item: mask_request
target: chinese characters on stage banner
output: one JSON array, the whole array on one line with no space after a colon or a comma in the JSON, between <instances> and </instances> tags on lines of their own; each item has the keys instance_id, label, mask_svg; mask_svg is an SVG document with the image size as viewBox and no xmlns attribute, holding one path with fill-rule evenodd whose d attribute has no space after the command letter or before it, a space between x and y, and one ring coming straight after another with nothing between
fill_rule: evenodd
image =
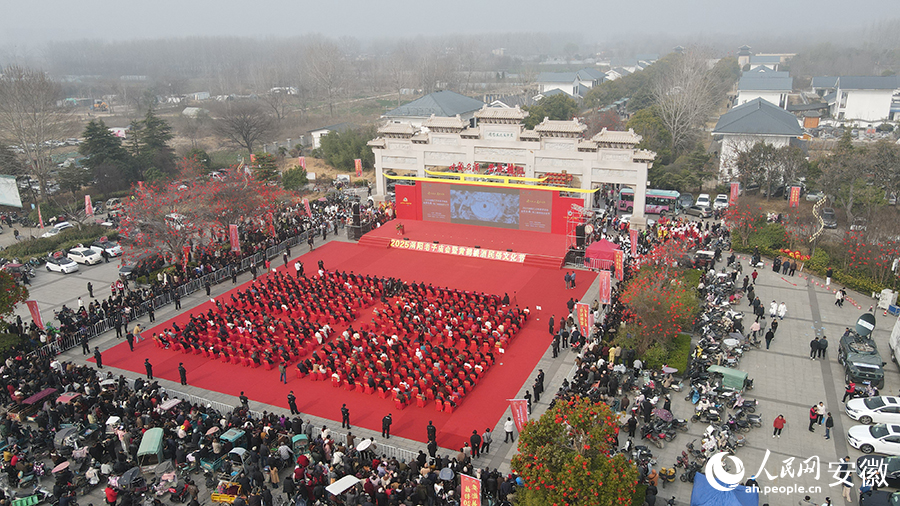
<instances>
[{"instance_id":1,"label":"chinese characters on stage banner","mask_svg":"<svg viewBox=\"0 0 900 506\"><path fill-rule=\"evenodd\" d=\"M793 208L799 206L800 192L801 188L798 186L792 186L790 189L789 207Z\"/></svg>"},{"instance_id":2,"label":"chinese characters on stage banner","mask_svg":"<svg viewBox=\"0 0 900 506\"><path fill-rule=\"evenodd\" d=\"M25 302L28 308L34 323L41 329L44 330L44 326L38 305L37 300L27 300Z\"/></svg>"},{"instance_id":3,"label":"chinese characters on stage banner","mask_svg":"<svg viewBox=\"0 0 900 506\"><path fill-rule=\"evenodd\" d=\"M731 182L730 185L730 192L729 205L732 206L737 205L740 189L740 182Z\"/></svg>"},{"instance_id":4,"label":"chinese characters on stage banner","mask_svg":"<svg viewBox=\"0 0 900 506\"><path fill-rule=\"evenodd\" d=\"M401 239L392 239L390 245L393 248L403 249L426 252L446 254L476 258L498 260L517 263L524 263L526 253L520 253L451 245L447 245Z\"/></svg>"},{"instance_id":5,"label":"chinese characters on stage banner","mask_svg":"<svg viewBox=\"0 0 900 506\"><path fill-rule=\"evenodd\" d=\"M460 506L481 506L480 489L481 483L479 479L464 474L460 474L461 494Z\"/></svg>"},{"instance_id":6,"label":"chinese characters on stage banner","mask_svg":"<svg viewBox=\"0 0 900 506\"><path fill-rule=\"evenodd\" d=\"M307 215L311 218L312 216L309 201L307 198L304 198L302 202L303 202Z\"/></svg>"},{"instance_id":7,"label":"chinese characters on stage banner","mask_svg":"<svg viewBox=\"0 0 900 506\"><path fill-rule=\"evenodd\" d=\"M589 319L590 309L587 303L577 303L575 307L576 312L577 324L581 333L587 335L590 327L590 323Z\"/></svg>"},{"instance_id":8,"label":"chinese characters on stage banner","mask_svg":"<svg viewBox=\"0 0 900 506\"><path fill-rule=\"evenodd\" d=\"M615 269L616 278L620 281L622 281L624 276L624 253L620 250L616 250L615 253L614 263Z\"/></svg>"},{"instance_id":9,"label":"chinese characters on stage banner","mask_svg":"<svg viewBox=\"0 0 900 506\"><path fill-rule=\"evenodd\" d=\"M240 252L239 234L238 225L234 224L229 224L229 234L231 246L231 251L236 252Z\"/></svg>"},{"instance_id":10,"label":"chinese characters on stage banner","mask_svg":"<svg viewBox=\"0 0 900 506\"><path fill-rule=\"evenodd\" d=\"M629 234L631 246L631 256L635 258L637 254L638 236L638 229L629 229Z\"/></svg>"},{"instance_id":11,"label":"chinese characters on stage banner","mask_svg":"<svg viewBox=\"0 0 900 506\"><path fill-rule=\"evenodd\" d=\"M362 175L362 166L361 159L354 159L355 169L355 173L356 177L361 177Z\"/></svg>"},{"instance_id":12,"label":"chinese characters on stage banner","mask_svg":"<svg viewBox=\"0 0 900 506\"><path fill-rule=\"evenodd\" d=\"M85 195L85 215L88 216L93 216L94 214L94 208L93 208L90 195Z\"/></svg>"},{"instance_id":13,"label":"chinese characters on stage banner","mask_svg":"<svg viewBox=\"0 0 900 506\"><path fill-rule=\"evenodd\" d=\"M611 272L607 270L601 270L598 275L599 287L599 302L602 304L610 304L611 294Z\"/></svg>"},{"instance_id":14,"label":"chinese characters on stage banner","mask_svg":"<svg viewBox=\"0 0 900 506\"><path fill-rule=\"evenodd\" d=\"M509 399L511 411L512 411L512 417L518 431L521 432L528 420L528 416L527 399Z\"/></svg>"}]
</instances>

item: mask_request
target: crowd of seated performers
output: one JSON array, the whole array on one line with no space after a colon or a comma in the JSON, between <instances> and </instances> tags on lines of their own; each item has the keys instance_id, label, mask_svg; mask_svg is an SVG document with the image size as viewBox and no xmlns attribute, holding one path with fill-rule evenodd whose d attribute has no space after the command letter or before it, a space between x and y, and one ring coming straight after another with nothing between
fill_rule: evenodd
<instances>
[{"instance_id":1,"label":"crowd of seated performers","mask_svg":"<svg viewBox=\"0 0 900 506\"><path fill-rule=\"evenodd\" d=\"M340 271L325 272L320 265L320 275L307 277L303 275L292 276L278 271L256 280L247 288L232 295L230 305L217 300L214 307L198 315L191 314L187 323L182 327L175 323L163 332L152 336L158 346L206 356L232 363L271 368L281 363L289 364L304 356L325 341L331 332L333 324L348 324L358 317L358 310L369 306L376 300L401 288L403 284L393 279L359 275Z\"/></svg>"},{"instance_id":2,"label":"crowd of seated performers","mask_svg":"<svg viewBox=\"0 0 900 506\"><path fill-rule=\"evenodd\" d=\"M439 410L453 410L474 387L502 351L515 336L528 317L529 310L505 305L498 296L464 292L412 283L403 290L396 299L384 302L374 310L372 320L357 331L350 327L297 365L299 378L308 375L317 380L331 379L334 385L387 397L391 395L401 409L414 402L420 407L434 399Z\"/></svg>"}]
</instances>

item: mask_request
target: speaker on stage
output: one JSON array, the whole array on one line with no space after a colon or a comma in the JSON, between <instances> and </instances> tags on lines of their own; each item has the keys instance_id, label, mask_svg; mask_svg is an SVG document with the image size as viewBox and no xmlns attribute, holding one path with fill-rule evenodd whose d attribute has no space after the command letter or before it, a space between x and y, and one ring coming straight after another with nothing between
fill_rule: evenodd
<instances>
[{"instance_id":1,"label":"speaker on stage","mask_svg":"<svg viewBox=\"0 0 900 506\"><path fill-rule=\"evenodd\" d=\"M584 247L585 239L585 225L577 225L575 229L576 246L579 250Z\"/></svg>"},{"instance_id":2,"label":"speaker on stage","mask_svg":"<svg viewBox=\"0 0 900 506\"><path fill-rule=\"evenodd\" d=\"M352 222L353 226L360 226L360 220L361 222L360 213L360 206L358 202L354 202L351 207L352 211Z\"/></svg>"}]
</instances>

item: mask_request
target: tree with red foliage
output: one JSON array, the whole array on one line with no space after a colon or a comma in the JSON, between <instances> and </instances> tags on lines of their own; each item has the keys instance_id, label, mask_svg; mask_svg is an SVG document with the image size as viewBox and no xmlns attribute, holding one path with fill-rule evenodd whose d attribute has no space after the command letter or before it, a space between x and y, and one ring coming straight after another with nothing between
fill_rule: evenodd
<instances>
[{"instance_id":1,"label":"tree with red foliage","mask_svg":"<svg viewBox=\"0 0 900 506\"><path fill-rule=\"evenodd\" d=\"M622 506L630 504L637 485L637 470L624 454L612 455L616 446L617 421L609 407L603 402L594 403L588 399L577 397L573 399L558 401L537 420L528 422L520 434L517 454L512 458L512 468L525 480L524 488L517 495L517 504L529 506L560 505L599 506Z\"/></svg>"},{"instance_id":2,"label":"tree with red foliage","mask_svg":"<svg viewBox=\"0 0 900 506\"><path fill-rule=\"evenodd\" d=\"M664 265L657 266L645 265L628 281L621 293L620 299L626 307L624 314L626 319L636 325L638 332L634 337L636 350L642 354L655 344L665 346L684 329L692 324L699 308L699 303L694 286L688 286L684 281L680 270Z\"/></svg>"},{"instance_id":3,"label":"tree with red foliage","mask_svg":"<svg viewBox=\"0 0 900 506\"><path fill-rule=\"evenodd\" d=\"M740 240L740 246L747 247L750 234L758 230L761 226L765 224L765 217L763 216L761 208L754 208L746 204L730 206L725 215L726 226L732 231L733 241L735 234Z\"/></svg>"}]
</instances>

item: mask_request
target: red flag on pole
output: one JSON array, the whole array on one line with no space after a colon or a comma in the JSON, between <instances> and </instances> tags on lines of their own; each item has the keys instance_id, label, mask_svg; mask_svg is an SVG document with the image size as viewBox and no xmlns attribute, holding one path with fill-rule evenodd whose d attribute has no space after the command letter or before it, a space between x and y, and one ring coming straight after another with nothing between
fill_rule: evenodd
<instances>
[{"instance_id":1,"label":"red flag on pole","mask_svg":"<svg viewBox=\"0 0 900 506\"><path fill-rule=\"evenodd\" d=\"M798 186L792 186L790 189L790 208L798 207L799 205L800 192L801 188Z\"/></svg>"},{"instance_id":2,"label":"red flag on pole","mask_svg":"<svg viewBox=\"0 0 900 506\"><path fill-rule=\"evenodd\" d=\"M616 277L621 282L624 278L624 253L620 250L615 250L615 258L614 260Z\"/></svg>"},{"instance_id":3,"label":"red flag on pole","mask_svg":"<svg viewBox=\"0 0 900 506\"><path fill-rule=\"evenodd\" d=\"M45 228L44 223L42 217L41 208L39 203L38 205L38 215L40 228Z\"/></svg>"},{"instance_id":4,"label":"red flag on pole","mask_svg":"<svg viewBox=\"0 0 900 506\"><path fill-rule=\"evenodd\" d=\"M740 182L730 182L730 198L729 205L732 206L737 205L738 200L740 191Z\"/></svg>"},{"instance_id":5,"label":"red flag on pole","mask_svg":"<svg viewBox=\"0 0 900 506\"><path fill-rule=\"evenodd\" d=\"M598 272L599 292L599 302L602 304L611 304L611 272L607 270L602 270Z\"/></svg>"},{"instance_id":6,"label":"red flag on pole","mask_svg":"<svg viewBox=\"0 0 900 506\"><path fill-rule=\"evenodd\" d=\"M355 172L356 177L361 177L362 175L362 166L361 159L355 159L354 161L356 173Z\"/></svg>"},{"instance_id":7,"label":"red flag on pole","mask_svg":"<svg viewBox=\"0 0 900 506\"><path fill-rule=\"evenodd\" d=\"M637 229L629 228L629 234L631 246L631 256L634 257L637 255L638 231Z\"/></svg>"},{"instance_id":8,"label":"red flag on pole","mask_svg":"<svg viewBox=\"0 0 900 506\"><path fill-rule=\"evenodd\" d=\"M184 269L187 273L191 247L189 246L183 246L183 259Z\"/></svg>"},{"instance_id":9,"label":"red flag on pole","mask_svg":"<svg viewBox=\"0 0 900 506\"><path fill-rule=\"evenodd\" d=\"M582 334L587 335L589 328L589 319L590 309L588 304L582 303L577 303L575 307L576 311L576 318L579 329Z\"/></svg>"},{"instance_id":10,"label":"red flag on pole","mask_svg":"<svg viewBox=\"0 0 900 506\"><path fill-rule=\"evenodd\" d=\"M307 215L311 218L312 216L308 198L304 198L302 202L303 202Z\"/></svg>"},{"instance_id":11,"label":"red flag on pole","mask_svg":"<svg viewBox=\"0 0 900 506\"><path fill-rule=\"evenodd\" d=\"M460 481L461 489L460 506L481 506L481 500L480 493L481 481L474 477L460 473Z\"/></svg>"},{"instance_id":12,"label":"red flag on pole","mask_svg":"<svg viewBox=\"0 0 900 506\"><path fill-rule=\"evenodd\" d=\"M42 319L38 305L37 300L27 300L25 302L28 308L32 318L34 322L39 328L43 330L45 328Z\"/></svg>"},{"instance_id":13,"label":"red flag on pole","mask_svg":"<svg viewBox=\"0 0 900 506\"><path fill-rule=\"evenodd\" d=\"M276 231L274 223L274 218L273 213L270 212L266 214L266 220L268 224L268 230L270 234L270 235L274 236L276 235Z\"/></svg>"},{"instance_id":14,"label":"red flag on pole","mask_svg":"<svg viewBox=\"0 0 900 506\"><path fill-rule=\"evenodd\" d=\"M298 156L298 162L301 168L306 169L306 163L305 158L304 156L300 156L299 158Z\"/></svg>"},{"instance_id":15,"label":"red flag on pole","mask_svg":"<svg viewBox=\"0 0 900 506\"><path fill-rule=\"evenodd\" d=\"M528 420L527 399L509 399L510 405L512 412L512 417L518 431L521 432Z\"/></svg>"},{"instance_id":16,"label":"red flag on pole","mask_svg":"<svg viewBox=\"0 0 900 506\"><path fill-rule=\"evenodd\" d=\"M86 216L93 216L94 214L94 208L93 208L90 195L85 195L85 212Z\"/></svg>"},{"instance_id":17,"label":"red flag on pole","mask_svg":"<svg viewBox=\"0 0 900 506\"><path fill-rule=\"evenodd\" d=\"M238 225L234 224L229 224L229 232L231 247L231 251L240 253L239 233Z\"/></svg>"}]
</instances>

